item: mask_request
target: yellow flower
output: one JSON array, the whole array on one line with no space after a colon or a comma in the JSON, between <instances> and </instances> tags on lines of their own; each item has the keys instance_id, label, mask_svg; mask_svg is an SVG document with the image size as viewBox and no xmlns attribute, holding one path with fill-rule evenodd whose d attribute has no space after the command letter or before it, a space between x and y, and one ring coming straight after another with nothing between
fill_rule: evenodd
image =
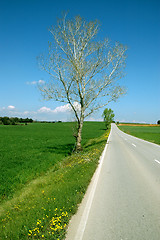
<instances>
[{"instance_id":1,"label":"yellow flower","mask_svg":"<svg viewBox=\"0 0 160 240\"><path fill-rule=\"evenodd\" d=\"M44 238L44 235L42 235L42 238Z\"/></svg>"}]
</instances>

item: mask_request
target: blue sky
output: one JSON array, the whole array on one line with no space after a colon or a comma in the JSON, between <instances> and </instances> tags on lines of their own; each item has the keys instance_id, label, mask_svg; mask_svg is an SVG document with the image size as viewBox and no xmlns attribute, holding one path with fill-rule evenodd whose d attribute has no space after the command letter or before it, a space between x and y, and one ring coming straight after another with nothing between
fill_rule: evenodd
<instances>
[{"instance_id":1,"label":"blue sky","mask_svg":"<svg viewBox=\"0 0 160 240\"><path fill-rule=\"evenodd\" d=\"M69 10L69 17L80 15L88 21L97 19L101 22L100 38L107 37L113 42L117 41L128 46L127 57L126 76L121 80L121 84L126 86L127 90L127 94L116 102L110 104L108 107L112 108L115 114L115 120L130 122L139 122L156 123L160 116L160 0L136 0L132 1L118 0L107 1L100 0L96 1L84 0L78 1L66 0L2 0L0 3L0 97L0 116L8 116L29 117L40 120L58 120L69 121L73 118L68 105L52 101L43 101L39 91L37 89L37 83L45 81L50 77L38 68L36 57L48 50L48 42L51 38L48 28L52 25L56 25L57 17L61 17L61 12ZM98 113L92 115L90 120L100 120L103 110L102 108Z\"/></svg>"}]
</instances>

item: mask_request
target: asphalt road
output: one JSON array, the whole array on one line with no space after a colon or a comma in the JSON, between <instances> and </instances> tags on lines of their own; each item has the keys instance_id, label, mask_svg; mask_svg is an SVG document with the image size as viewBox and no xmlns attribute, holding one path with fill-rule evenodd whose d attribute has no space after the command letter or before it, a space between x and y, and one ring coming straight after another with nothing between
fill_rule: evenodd
<instances>
[{"instance_id":1,"label":"asphalt road","mask_svg":"<svg viewBox=\"0 0 160 240\"><path fill-rule=\"evenodd\" d=\"M112 124L112 128L108 142L106 146L107 148L99 167L96 172L89 188L76 216L74 216L70 224L66 240L160 240L160 146L135 138L120 131L115 124Z\"/></svg>"}]
</instances>

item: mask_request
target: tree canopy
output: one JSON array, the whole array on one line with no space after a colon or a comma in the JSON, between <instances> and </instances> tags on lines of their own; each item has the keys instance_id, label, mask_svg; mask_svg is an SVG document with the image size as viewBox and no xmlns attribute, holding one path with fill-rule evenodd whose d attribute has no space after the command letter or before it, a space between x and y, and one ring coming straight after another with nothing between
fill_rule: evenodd
<instances>
[{"instance_id":1,"label":"tree canopy","mask_svg":"<svg viewBox=\"0 0 160 240\"><path fill-rule=\"evenodd\" d=\"M106 127L108 128L109 126L114 120L115 115L112 109L108 108L110 109L106 108L103 112L102 116L103 116Z\"/></svg>"},{"instance_id":2,"label":"tree canopy","mask_svg":"<svg viewBox=\"0 0 160 240\"><path fill-rule=\"evenodd\" d=\"M42 55L39 57L41 68L47 72L51 77L47 83L43 86L38 86L45 100L52 100L69 103L74 113L77 123L77 132L76 139L77 139L76 150L81 149L81 134L84 120L97 110L105 106L112 101L116 101L119 97L125 93L125 89L119 85L120 78L122 78L125 65L127 47L119 43L112 44L107 38L103 40L97 40L96 38L100 27L97 20L88 22L79 15L72 19L68 19L66 15L59 19L56 26L52 26L49 30L52 36L52 42L49 43L49 49L48 56L44 57Z\"/></svg>"},{"instance_id":3,"label":"tree canopy","mask_svg":"<svg viewBox=\"0 0 160 240\"><path fill-rule=\"evenodd\" d=\"M26 123L24 124L31 123L33 122L33 120L28 118L22 119L24 118L12 117L10 118L6 116L4 117L0 117L0 124L7 125L15 125L21 123Z\"/></svg>"}]
</instances>

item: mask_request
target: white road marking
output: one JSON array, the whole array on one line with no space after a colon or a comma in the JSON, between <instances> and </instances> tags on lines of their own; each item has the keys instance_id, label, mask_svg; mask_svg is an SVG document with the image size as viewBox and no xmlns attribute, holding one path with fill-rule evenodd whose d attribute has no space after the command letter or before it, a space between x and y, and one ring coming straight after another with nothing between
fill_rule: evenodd
<instances>
[{"instance_id":1,"label":"white road marking","mask_svg":"<svg viewBox=\"0 0 160 240\"><path fill-rule=\"evenodd\" d=\"M156 159L155 158L155 163L156 161L159 165L160 163L160 161Z\"/></svg>"},{"instance_id":2,"label":"white road marking","mask_svg":"<svg viewBox=\"0 0 160 240\"><path fill-rule=\"evenodd\" d=\"M82 240L85 230L86 226L90 211L94 196L96 188L99 178L99 177L101 170L105 155L108 145L108 143L110 139L112 129L111 128L110 134L108 138L107 143L103 152L100 160L99 167L97 169L96 175L94 181L94 183L89 195L88 200L87 202L82 216L81 219L76 235L74 239L75 240Z\"/></svg>"},{"instance_id":3,"label":"white road marking","mask_svg":"<svg viewBox=\"0 0 160 240\"><path fill-rule=\"evenodd\" d=\"M133 138L138 140L139 141L143 142L156 146L158 148L160 148L160 145L147 141L136 137L123 132L123 131L119 130L122 132L124 133L122 134L127 135L127 137Z\"/></svg>"},{"instance_id":4,"label":"white road marking","mask_svg":"<svg viewBox=\"0 0 160 240\"><path fill-rule=\"evenodd\" d=\"M136 147L136 145L132 143L133 146Z\"/></svg>"}]
</instances>

